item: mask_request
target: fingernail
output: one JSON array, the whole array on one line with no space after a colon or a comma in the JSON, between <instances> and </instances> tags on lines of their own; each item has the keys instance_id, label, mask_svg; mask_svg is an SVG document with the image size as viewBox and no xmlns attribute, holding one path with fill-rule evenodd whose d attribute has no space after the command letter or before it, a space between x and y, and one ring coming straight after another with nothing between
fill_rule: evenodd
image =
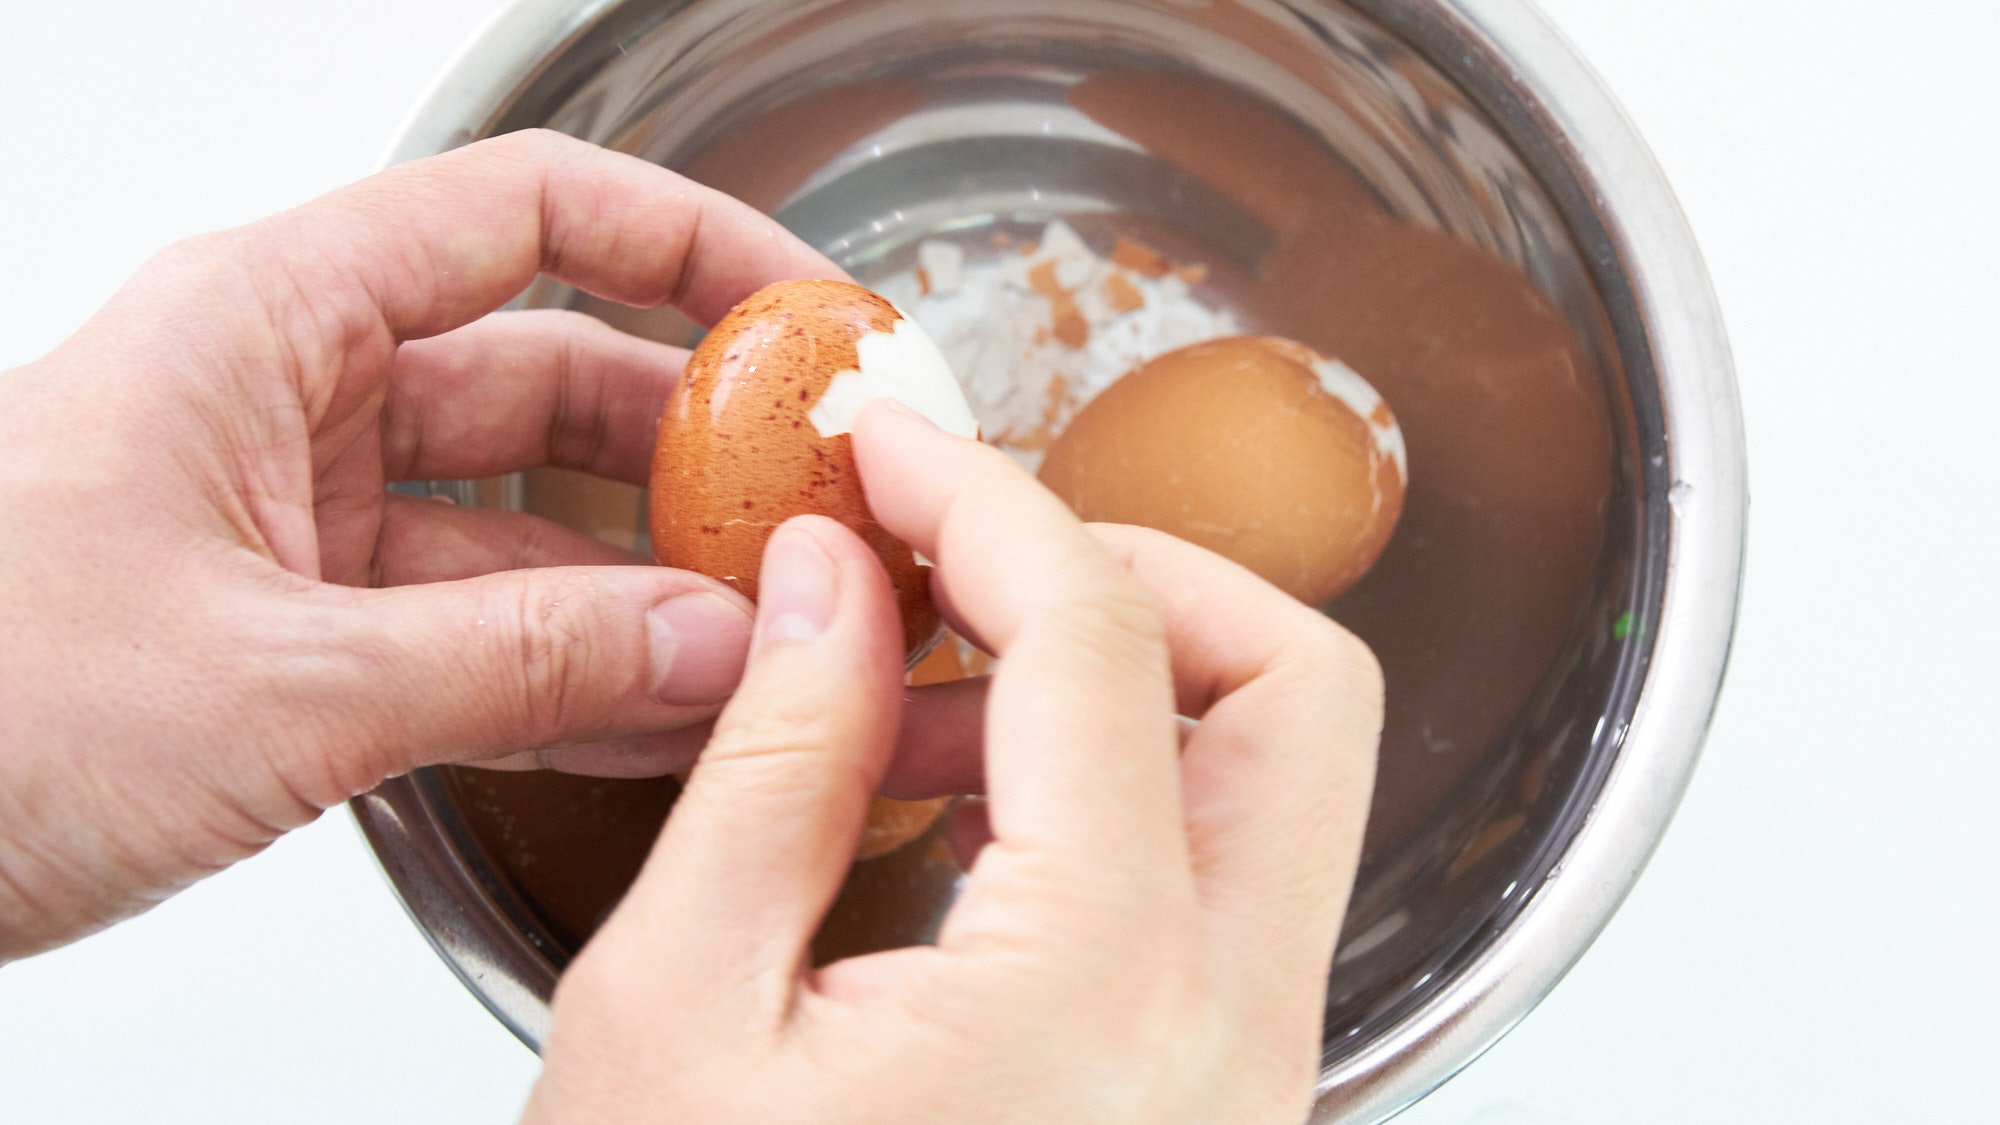
<instances>
[{"instance_id":1,"label":"fingernail","mask_svg":"<svg viewBox=\"0 0 2000 1125\"><path fill-rule=\"evenodd\" d=\"M938 428L932 420L899 399L885 397L874 400L882 406L885 410L901 416L921 423L928 428Z\"/></svg>"},{"instance_id":2,"label":"fingernail","mask_svg":"<svg viewBox=\"0 0 2000 1125\"><path fill-rule=\"evenodd\" d=\"M750 645L751 618L734 603L715 593L698 592L679 595L652 607L647 617L655 697L663 703L678 705L710 704L724 701L740 681Z\"/></svg>"},{"instance_id":3,"label":"fingernail","mask_svg":"<svg viewBox=\"0 0 2000 1125\"><path fill-rule=\"evenodd\" d=\"M814 640L828 628L834 615L837 581L832 559L811 533L795 525L779 528L767 545L759 578L758 645Z\"/></svg>"}]
</instances>

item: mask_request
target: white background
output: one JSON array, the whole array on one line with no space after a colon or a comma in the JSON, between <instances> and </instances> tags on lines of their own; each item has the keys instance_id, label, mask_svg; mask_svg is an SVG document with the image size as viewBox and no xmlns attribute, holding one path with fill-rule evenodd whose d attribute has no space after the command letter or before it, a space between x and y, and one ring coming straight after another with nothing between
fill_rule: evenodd
<instances>
[{"instance_id":1,"label":"white background","mask_svg":"<svg viewBox=\"0 0 2000 1125\"><path fill-rule=\"evenodd\" d=\"M1728 692L1693 789L1645 878L1603 938L1547 1002L1487 1056L1402 1120L1417 1124L2000 1121L1995 818L2000 766L1990 722L2000 631L1994 327L2000 324L2000 129L2000 13L1982 0L1547 0L1545 7L1620 96L1675 182L1711 265L1733 337L1748 425L1755 508L1747 596ZM345 814L333 815L131 924L0 972L0 1120L27 1122L509 1121L533 1079L534 1061L439 965L378 880ZM72 330L150 252L173 238L275 211L369 172L427 82L488 12L493 0L7 1L0 3L0 369L31 360Z\"/></svg>"}]
</instances>

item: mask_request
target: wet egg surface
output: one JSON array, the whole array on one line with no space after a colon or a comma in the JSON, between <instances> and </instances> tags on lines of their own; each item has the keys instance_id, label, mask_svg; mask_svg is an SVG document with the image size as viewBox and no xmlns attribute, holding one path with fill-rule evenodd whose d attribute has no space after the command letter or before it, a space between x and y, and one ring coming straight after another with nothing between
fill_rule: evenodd
<instances>
[{"instance_id":1,"label":"wet egg surface","mask_svg":"<svg viewBox=\"0 0 2000 1125\"><path fill-rule=\"evenodd\" d=\"M976 437L976 426L945 361L921 330L885 299L851 283L805 279L767 286L731 310L696 347L662 417L650 481L650 528L656 557L662 564L699 572L728 583L755 601L759 566L766 540L785 519L804 514L826 515L855 530L880 558L897 593L907 651L920 655L939 635L939 619L928 594L926 566L873 519L865 501L848 433L863 404L877 398L894 398L960 436Z\"/></svg>"},{"instance_id":2,"label":"wet egg surface","mask_svg":"<svg viewBox=\"0 0 2000 1125\"><path fill-rule=\"evenodd\" d=\"M1386 401L1354 371L1294 341L1241 335L1180 348L1153 359L1108 387L1076 416L1048 451L1040 478L1086 520L1149 526L1201 545L1239 562L1308 604L1323 605L1360 580L1386 547L1402 509L1408 472L1402 434Z\"/></svg>"}]
</instances>

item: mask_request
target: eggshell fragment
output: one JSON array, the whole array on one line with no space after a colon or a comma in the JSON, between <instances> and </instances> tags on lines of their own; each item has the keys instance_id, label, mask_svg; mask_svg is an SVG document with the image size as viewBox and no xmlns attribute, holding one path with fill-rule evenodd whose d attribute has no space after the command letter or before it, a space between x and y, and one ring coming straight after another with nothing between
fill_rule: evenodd
<instances>
[{"instance_id":1,"label":"eggshell fragment","mask_svg":"<svg viewBox=\"0 0 2000 1125\"><path fill-rule=\"evenodd\" d=\"M929 597L926 571L910 550L876 523L866 504L847 432L861 407L875 398L895 398L954 433L973 438L978 432L956 382L934 344L887 300L852 283L804 279L767 286L731 310L696 347L661 419L650 482L650 525L654 554L661 564L703 573L730 584L755 601L763 549L771 533L786 520L801 513L826 515L855 530L880 558L897 593L907 652L918 657L936 641L940 621Z\"/></svg>"},{"instance_id":2,"label":"eggshell fragment","mask_svg":"<svg viewBox=\"0 0 2000 1125\"><path fill-rule=\"evenodd\" d=\"M965 255L963 248L954 243L937 240L926 240L918 245L917 254L920 269L928 280L929 292L943 296L955 292L963 282Z\"/></svg>"}]
</instances>

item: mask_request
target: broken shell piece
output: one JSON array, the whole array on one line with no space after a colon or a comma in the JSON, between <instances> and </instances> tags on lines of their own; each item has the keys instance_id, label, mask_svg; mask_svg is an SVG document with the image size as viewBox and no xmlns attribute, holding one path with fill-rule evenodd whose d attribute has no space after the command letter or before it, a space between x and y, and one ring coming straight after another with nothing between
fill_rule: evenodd
<instances>
[{"instance_id":1,"label":"broken shell piece","mask_svg":"<svg viewBox=\"0 0 2000 1125\"><path fill-rule=\"evenodd\" d=\"M890 332L868 331L853 343L858 358L856 368L837 371L806 414L824 439L850 432L864 405L876 399L889 399L901 403L947 432L966 438L977 438L978 428L965 397L940 349L913 319L899 310Z\"/></svg>"},{"instance_id":2,"label":"broken shell piece","mask_svg":"<svg viewBox=\"0 0 2000 1125\"><path fill-rule=\"evenodd\" d=\"M1045 228L1036 258L1042 261L1053 263L1055 281L1064 289L1074 293L1094 280L1102 265L1101 261L1075 231L1067 224L1057 219Z\"/></svg>"},{"instance_id":3,"label":"broken shell piece","mask_svg":"<svg viewBox=\"0 0 2000 1125\"><path fill-rule=\"evenodd\" d=\"M1114 244L1111 260L1117 265L1152 278L1161 278L1168 274L1172 267L1171 261L1151 248L1121 235Z\"/></svg>"},{"instance_id":4,"label":"broken shell piece","mask_svg":"<svg viewBox=\"0 0 2000 1125\"><path fill-rule=\"evenodd\" d=\"M965 251L955 243L938 240L926 240L917 246L917 256L920 270L928 282L928 294L947 295L957 291L963 283Z\"/></svg>"}]
</instances>

